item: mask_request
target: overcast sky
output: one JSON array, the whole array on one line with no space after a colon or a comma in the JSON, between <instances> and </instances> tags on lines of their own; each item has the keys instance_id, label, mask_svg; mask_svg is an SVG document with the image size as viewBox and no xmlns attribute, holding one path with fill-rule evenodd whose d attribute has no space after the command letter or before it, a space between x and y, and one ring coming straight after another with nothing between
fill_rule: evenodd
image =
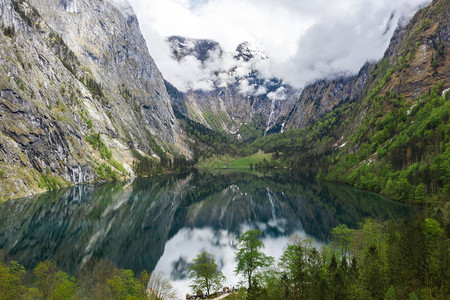
<instances>
[{"instance_id":1,"label":"overcast sky","mask_svg":"<svg viewBox=\"0 0 450 300\"><path fill-rule=\"evenodd\" d=\"M179 64L171 58L169 49L164 40L167 36L174 35L196 38L206 38L218 41L225 51L234 51L239 43L247 40L270 56L270 64L264 63L265 74L279 77L287 83L299 88L315 80L343 74L356 74L365 62L381 58L401 17L409 18L421 6L428 4L431 0L247 0L128 0L136 13L150 52L166 79L182 90L186 81L194 82L202 77L200 65L193 62Z\"/></svg>"}]
</instances>

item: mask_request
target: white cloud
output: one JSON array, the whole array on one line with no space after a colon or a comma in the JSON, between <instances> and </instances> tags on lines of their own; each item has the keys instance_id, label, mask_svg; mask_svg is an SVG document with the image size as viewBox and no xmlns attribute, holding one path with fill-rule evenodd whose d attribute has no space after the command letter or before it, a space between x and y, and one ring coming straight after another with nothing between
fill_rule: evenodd
<instances>
[{"instance_id":1,"label":"white cloud","mask_svg":"<svg viewBox=\"0 0 450 300\"><path fill-rule=\"evenodd\" d=\"M255 88L251 85L250 84L248 80L244 79L239 82L239 92L245 95L253 95L255 92Z\"/></svg>"},{"instance_id":2,"label":"white cloud","mask_svg":"<svg viewBox=\"0 0 450 300\"><path fill-rule=\"evenodd\" d=\"M179 35L188 37L213 39L219 42L225 51L234 51L237 45L247 40L269 55L271 61L258 64L266 76L275 75L298 88L314 80L344 73L356 73L366 61L379 59L385 50L401 16L410 16L421 5L427 4L431 0L318 0L314 1L306 0L215 0L204 1L174 0L129 0L137 15L150 52L166 79L183 90L190 84L205 80L211 69L226 64L228 68L233 62L228 58L209 62L205 76L201 75L202 66L191 61L178 63L171 60L169 48L164 42L164 38L171 35ZM244 64L238 71L243 74L248 70ZM223 85L230 78L220 78Z\"/></svg>"},{"instance_id":3,"label":"white cloud","mask_svg":"<svg viewBox=\"0 0 450 300\"><path fill-rule=\"evenodd\" d=\"M267 98L273 101L278 100L286 100L287 97L285 88L283 87L281 87L276 90L276 91L268 93L267 96Z\"/></svg>"}]
</instances>

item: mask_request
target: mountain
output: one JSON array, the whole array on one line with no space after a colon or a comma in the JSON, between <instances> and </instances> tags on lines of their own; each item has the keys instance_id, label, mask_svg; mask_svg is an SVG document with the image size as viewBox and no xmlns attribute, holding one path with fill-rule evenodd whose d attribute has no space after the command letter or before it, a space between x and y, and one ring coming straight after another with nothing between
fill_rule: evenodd
<instances>
[{"instance_id":1,"label":"mountain","mask_svg":"<svg viewBox=\"0 0 450 300\"><path fill-rule=\"evenodd\" d=\"M302 128L315 123L332 110L342 104L353 102L360 97L368 77L371 66L368 62L361 69L357 75L351 76L344 76L332 79L320 80L305 87L295 104L287 119L286 128Z\"/></svg>"},{"instance_id":2,"label":"mountain","mask_svg":"<svg viewBox=\"0 0 450 300\"><path fill-rule=\"evenodd\" d=\"M138 22L131 9L118 9L111 1L77 0L0 0L0 99L0 173L2 180L0 187L0 199L12 198L67 185L105 179L133 176L133 149L144 155L160 155L166 152L170 155L192 155L182 141L182 132L174 115L162 76L148 52L145 41L140 31Z\"/></svg>"},{"instance_id":3,"label":"mountain","mask_svg":"<svg viewBox=\"0 0 450 300\"><path fill-rule=\"evenodd\" d=\"M180 61L189 57L194 58L201 64L201 68L208 83L207 87L191 87L180 97L171 97L176 109L192 120L200 123L211 129L234 135L239 139L250 140L263 136L277 124L281 124L281 118L287 115L292 108L299 95L300 91L286 84L277 78L265 78L258 70L258 64L265 60L269 59L267 55L247 42L240 43L234 52L228 53L222 49L219 43L209 40L172 36L167 39L172 52L173 59ZM279 125L276 130L281 131Z\"/></svg>"},{"instance_id":4,"label":"mountain","mask_svg":"<svg viewBox=\"0 0 450 300\"><path fill-rule=\"evenodd\" d=\"M248 42L244 42L238 45L233 53L226 53L216 41L173 36L167 39L174 59L179 62L188 57L194 58L199 61L206 78L212 79L212 84L208 89L190 88L184 93L176 92L171 96L174 108L187 117L206 126L211 129L234 135L244 141L252 141L267 134L283 132L287 129L303 128L312 124L343 102L353 101L360 96L369 73L370 64L365 65L357 75L351 76L342 76L332 79L319 80L307 86L303 90L296 89L277 78L265 78L259 70L259 64L270 59L264 52L253 46ZM233 60L232 64L227 63L228 68L223 68L223 61Z\"/></svg>"},{"instance_id":5,"label":"mountain","mask_svg":"<svg viewBox=\"0 0 450 300\"><path fill-rule=\"evenodd\" d=\"M246 62L255 59L259 61L270 58L265 54L265 53L252 45L251 43L247 42L243 42L237 46L234 58L239 59L237 60L241 59Z\"/></svg>"},{"instance_id":6,"label":"mountain","mask_svg":"<svg viewBox=\"0 0 450 300\"><path fill-rule=\"evenodd\" d=\"M295 129L285 133L260 139L252 145L252 150L278 151L282 152L285 163L294 167L309 168L319 172L319 177L328 180L348 183L358 188L377 192L401 202L435 206L439 203L444 207L450 198L450 136L449 127L450 111L449 90L450 66L448 53L450 25L448 15L450 8L450 2L445 0L435 0L429 6L419 10L407 25L397 28L383 58L374 65L363 67L358 76L347 79L349 91L357 93L348 101L343 101L324 115L302 129ZM338 101L341 96L331 97L326 93L306 87L301 97L305 103L317 101L318 106L326 106L326 101ZM308 95L308 90L312 91L310 98L303 98ZM321 82L312 85L320 89Z\"/></svg>"},{"instance_id":7,"label":"mountain","mask_svg":"<svg viewBox=\"0 0 450 300\"><path fill-rule=\"evenodd\" d=\"M136 18L130 7L119 6L117 1L73 0L0 0L0 151L0 199L14 198L78 183L122 178L151 173L156 164L178 168L181 160L220 153L247 154L261 151L282 153L279 166L314 169L321 178L349 183L356 187L382 193L397 200L407 202L415 198L419 204L426 199L444 199L450 191L449 179L448 94L449 86L448 49L450 26L448 21L449 1L437 0L416 14L409 23L397 29L383 58L379 62L365 64L358 74L320 80L299 90L261 71L271 58L248 42L238 44L235 51L227 52L215 41L174 36L167 39L173 59L179 63L189 61L199 65L203 73L197 82L187 82L183 93L163 78L148 51ZM208 146L203 150L199 142Z\"/></svg>"},{"instance_id":8,"label":"mountain","mask_svg":"<svg viewBox=\"0 0 450 300\"><path fill-rule=\"evenodd\" d=\"M211 57L212 52L217 51L221 52L222 50L220 46L216 41L203 39L189 39L184 37L178 36L172 36L167 39L167 41L169 44L172 51L173 57L178 61L182 60L185 57L190 55L195 57L195 58L203 63L204 62Z\"/></svg>"},{"instance_id":9,"label":"mountain","mask_svg":"<svg viewBox=\"0 0 450 300\"><path fill-rule=\"evenodd\" d=\"M395 200L417 204L446 203L450 197L450 134L449 130L450 108L449 94L450 62L448 54L450 26L449 20L450 2L437 0L418 12L407 26L396 31L384 56L371 70L364 94L351 116L350 122L345 124L342 143L338 156L323 173L326 179L345 181L359 188L380 192Z\"/></svg>"}]
</instances>

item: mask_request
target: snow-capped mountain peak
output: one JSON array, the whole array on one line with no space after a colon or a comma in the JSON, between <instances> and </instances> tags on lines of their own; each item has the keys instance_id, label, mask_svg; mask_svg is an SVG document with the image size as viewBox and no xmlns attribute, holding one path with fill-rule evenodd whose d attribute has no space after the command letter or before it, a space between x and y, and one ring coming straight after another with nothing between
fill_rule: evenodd
<instances>
[{"instance_id":1,"label":"snow-capped mountain peak","mask_svg":"<svg viewBox=\"0 0 450 300\"><path fill-rule=\"evenodd\" d=\"M259 61L270 58L263 52L263 51L257 48L250 43L248 42L243 42L237 46L234 57L237 59L243 59L244 61L248 61L252 59L255 59Z\"/></svg>"}]
</instances>

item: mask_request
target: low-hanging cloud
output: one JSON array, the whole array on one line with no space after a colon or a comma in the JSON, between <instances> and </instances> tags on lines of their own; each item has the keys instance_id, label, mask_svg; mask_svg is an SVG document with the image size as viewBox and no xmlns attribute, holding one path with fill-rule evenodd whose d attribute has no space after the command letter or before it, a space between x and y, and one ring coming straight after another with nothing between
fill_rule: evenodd
<instances>
[{"instance_id":1,"label":"low-hanging cloud","mask_svg":"<svg viewBox=\"0 0 450 300\"><path fill-rule=\"evenodd\" d=\"M166 79L182 90L191 88L210 89L220 84L224 86L235 80L225 72L214 72L214 70L231 70L234 63L232 55L212 55L212 59L203 64L193 57L187 57L179 62L173 59L166 38L172 35L211 39L219 42L226 53L232 53L238 44L244 41L249 41L268 55L270 59L255 66L266 79L275 76L292 85L299 88L310 82L343 74L355 74L366 61L378 60L382 56L399 21L410 18L417 9L429 3L431 0L315 0L280 0L275 3L271 0L151 0L128 0L136 13L150 52ZM235 71L244 74L250 69L244 64L239 64ZM116 2L127 0L109 0ZM241 83L244 89L246 83Z\"/></svg>"}]
</instances>

